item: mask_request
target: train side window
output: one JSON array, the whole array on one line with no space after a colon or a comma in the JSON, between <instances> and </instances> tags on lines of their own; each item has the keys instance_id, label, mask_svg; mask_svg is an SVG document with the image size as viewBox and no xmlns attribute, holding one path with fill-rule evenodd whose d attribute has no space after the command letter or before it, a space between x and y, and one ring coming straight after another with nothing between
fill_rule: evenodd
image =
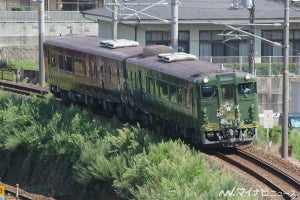
<instances>
[{"instance_id":1,"label":"train side window","mask_svg":"<svg viewBox=\"0 0 300 200\"><path fill-rule=\"evenodd\" d=\"M80 75L84 75L84 62L82 60L78 59L74 59L74 60L73 64L75 73Z\"/></svg>"},{"instance_id":2,"label":"train side window","mask_svg":"<svg viewBox=\"0 0 300 200\"><path fill-rule=\"evenodd\" d=\"M223 99L233 99L234 97L234 90L233 88L235 87L231 86L223 86L222 89L222 95Z\"/></svg>"},{"instance_id":3,"label":"train side window","mask_svg":"<svg viewBox=\"0 0 300 200\"><path fill-rule=\"evenodd\" d=\"M51 64L51 67L54 68L56 67L56 57L54 56L56 56L52 51L48 52L50 53L50 59L48 63Z\"/></svg>"},{"instance_id":4,"label":"train side window","mask_svg":"<svg viewBox=\"0 0 300 200\"><path fill-rule=\"evenodd\" d=\"M100 76L96 78L100 78L101 76L102 81L105 77L105 73L104 70L105 72L104 67L102 64L100 67L100 73L102 73L98 75ZM99 66L99 65L98 64L98 66Z\"/></svg>"},{"instance_id":5,"label":"train side window","mask_svg":"<svg viewBox=\"0 0 300 200\"><path fill-rule=\"evenodd\" d=\"M149 82L149 93L153 95L155 95L155 80L152 78L150 77L148 78Z\"/></svg>"},{"instance_id":6,"label":"train side window","mask_svg":"<svg viewBox=\"0 0 300 200\"><path fill-rule=\"evenodd\" d=\"M73 72L72 65L73 67L73 61L71 57L66 57L66 71Z\"/></svg>"},{"instance_id":7,"label":"train side window","mask_svg":"<svg viewBox=\"0 0 300 200\"><path fill-rule=\"evenodd\" d=\"M195 107L194 100L194 95L195 97L193 88L190 89L191 99L192 111L194 112Z\"/></svg>"},{"instance_id":8,"label":"train side window","mask_svg":"<svg viewBox=\"0 0 300 200\"><path fill-rule=\"evenodd\" d=\"M201 92L202 98L207 98L216 97L217 95L217 88L214 86L201 86Z\"/></svg>"},{"instance_id":9,"label":"train side window","mask_svg":"<svg viewBox=\"0 0 300 200\"><path fill-rule=\"evenodd\" d=\"M110 66L108 66L109 80L109 82L112 82L112 67Z\"/></svg>"},{"instance_id":10,"label":"train side window","mask_svg":"<svg viewBox=\"0 0 300 200\"><path fill-rule=\"evenodd\" d=\"M91 68L92 62L90 61L88 62L86 62L86 67L85 74L87 77L91 77ZM87 58L87 60L91 60L91 58Z\"/></svg>"},{"instance_id":11,"label":"train side window","mask_svg":"<svg viewBox=\"0 0 300 200\"><path fill-rule=\"evenodd\" d=\"M127 77L128 75L127 79L128 85L131 89L133 86L133 77L132 79L133 75L132 77L132 71L126 71L128 72Z\"/></svg>"},{"instance_id":12,"label":"train side window","mask_svg":"<svg viewBox=\"0 0 300 200\"><path fill-rule=\"evenodd\" d=\"M97 72L96 63L92 61L91 61L90 65L91 71L91 77L94 79L98 78L97 77Z\"/></svg>"},{"instance_id":13,"label":"train side window","mask_svg":"<svg viewBox=\"0 0 300 200\"><path fill-rule=\"evenodd\" d=\"M136 72L133 72L133 83L134 83L133 87L136 88L137 88L137 76Z\"/></svg>"},{"instance_id":14,"label":"train side window","mask_svg":"<svg viewBox=\"0 0 300 200\"><path fill-rule=\"evenodd\" d=\"M170 100L173 102L177 103L177 96L176 85L170 84L169 85L169 90Z\"/></svg>"},{"instance_id":15,"label":"train side window","mask_svg":"<svg viewBox=\"0 0 300 200\"><path fill-rule=\"evenodd\" d=\"M142 91L143 86L142 77L142 72L140 71L138 71L138 85L139 83L138 88L141 93Z\"/></svg>"},{"instance_id":16,"label":"train side window","mask_svg":"<svg viewBox=\"0 0 300 200\"><path fill-rule=\"evenodd\" d=\"M159 93L161 98L164 99L169 99L168 96L168 86L166 82L164 82L160 81L159 86L159 91L160 91Z\"/></svg>"},{"instance_id":17,"label":"train side window","mask_svg":"<svg viewBox=\"0 0 300 200\"><path fill-rule=\"evenodd\" d=\"M120 70L121 69L117 68L117 81L119 85L120 83Z\"/></svg>"},{"instance_id":18,"label":"train side window","mask_svg":"<svg viewBox=\"0 0 300 200\"><path fill-rule=\"evenodd\" d=\"M252 82L248 82L250 83L242 83L238 84L238 93L241 94L247 94L256 93L256 84Z\"/></svg>"},{"instance_id":19,"label":"train side window","mask_svg":"<svg viewBox=\"0 0 300 200\"><path fill-rule=\"evenodd\" d=\"M177 88L177 102L181 104L183 104L183 99L182 88L178 87Z\"/></svg>"},{"instance_id":20,"label":"train side window","mask_svg":"<svg viewBox=\"0 0 300 200\"><path fill-rule=\"evenodd\" d=\"M64 56L60 55L58 55L59 65L59 69L64 70L65 63L64 58Z\"/></svg>"},{"instance_id":21,"label":"train side window","mask_svg":"<svg viewBox=\"0 0 300 200\"><path fill-rule=\"evenodd\" d=\"M188 89L186 88L184 88L184 99L186 107L190 107L190 104L188 94Z\"/></svg>"},{"instance_id":22,"label":"train side window","mask_svg":"<svg viewBox=\"0 0 300 200\"><path fill-rule=\"evenodd\" d=\"M45 59L48 59L44 61L49 61L47 63L49 67L51 63L50 62L50 58L51 50L47 48L44 48L44 55Z\"/></svg>"}]
</instances>

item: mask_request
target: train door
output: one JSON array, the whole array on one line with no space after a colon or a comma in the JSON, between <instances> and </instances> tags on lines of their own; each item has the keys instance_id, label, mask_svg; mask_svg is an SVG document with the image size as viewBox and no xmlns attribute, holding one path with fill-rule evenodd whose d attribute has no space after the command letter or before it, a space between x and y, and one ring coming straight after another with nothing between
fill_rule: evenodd
<instances>
[{"instance_id":1,"label":"train door","mask_svg":"<svg viewBox=\"0 0 300 200\"><path fill-rule=\"evenodd\" d=\"M221 85L221 88L219 96L219 109L218 116L220 119L221 128L222 127L230 127L234 125L235 123L236 116L234 115L236 114L235 111L237 105L235 95L235 85L233 84L223 84L225 85Z\"/></svg>"},{"instance_id":2,"label":"train door","mask_svg":"<svg viewBox=\"0 0 300 200\"><path fill-rule=\"evenodd\" d=\"M46 70L48 70L48 77L46 77L50 80L52 79L53 75L53 71L55 71L57 66L56 66L57 64L56 59L57 61L56 56L56 55L53 51L49 50L48 55L49 53L48 60L49 58L48 63L48 67L46 67Z\"/></svg>"},{"instance_id":3,"label":"train door","mask_svg":"<svg viewBox=\"0 0 300 200\"><path fill-rule=\"evenodd\" d=\"M216 111L219 105L219 101L218 88L216 85L204 85L200 86L199 90L201 91L197 92L199 97L198 106L201 110L201 111L199 114L198 112L199 118L204 118L202 117L207 116L210 120L211 121L216 121L217 119L217 113Z\"/></svg>"}]
</instances>

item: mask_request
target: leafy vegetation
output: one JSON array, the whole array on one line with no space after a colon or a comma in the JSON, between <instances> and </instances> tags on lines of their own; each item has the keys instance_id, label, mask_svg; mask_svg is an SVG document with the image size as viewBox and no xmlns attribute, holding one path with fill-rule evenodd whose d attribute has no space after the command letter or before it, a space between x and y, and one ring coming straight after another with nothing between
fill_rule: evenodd
<instances>
[{"instance_id":1,"label":"leafy vegetation","mask_svg":"<svg viewBox=\"0 0 300 200\"><path fill-rule=\"evenodd\" d=\"M267 135L267 130L265 129L262 126L258 128L258 135L260 143L261 143L264 145L268 144L271 140L271 142L278 145L279 147L282 143L282 127L278 126L274 126L274 127L269 129L269 138ZM295 158L300 160L300 134L296 131L298 130L289 130L288 140L289 145L293 146L292 155Z\"/></svg>"},{"instance_id":2,"label":"leafy vegetation","mask_svg":"<svg viewBox=\"0 0 300 200\"><path fill-rule=\"evenodd\" d=\"M13 61L9 61L11 62L11 66L14 68L23 68L25 70L38 70L38 63L36 62L30 61L32 62L27 61L23 62L25 61L20 62L22 61L18 61L12 60Z\"/></svg>"},{"instance_id":3,"label":"leafy vegetation","mask_svg":"<svg viewBox=\"0 0 300 200\"><path fill-rule=\"evenodd\" d=\"M0 68L21 68L21 67L25 70L37 70L38 68L37 62L20 61L4 59L0 59Z\"/></svg>"},{"instance_id":4,"label":"leafy vegetation","mask_svg":"<svg viewBox=\"0 0 300 200\"><path fill-rule=\"evenodd\" d=\"M33 97L29 99L24 99L5 92L0 92L0 147L1 151L17 152L20 148L26 150L30 158L34 158L34 162L43 162L45 167L55 160L68 166L75 182L84 186L98 186L98 191L101 186L112 187L120 198L129 199L219 199L221 191L231 190L239 186L237 182L223 171L211 170L197 151L193 150L181 141L165 141L160 135L159 130L155 133L137 126L126 124L120 127L113 119L111 123L104 122L87 111L74 106L66 107L61 105L50 95L45 99L40 99ZM96 199L94 192L89 192L89 199ZM240 199L239 195L223 198L226 199ZM27 158L27 169L34 166ZM50 188L44 185L43 189ZM257 199L251 197L247 199Z\"/></svg>"},{"instance_id":5,"label":"leafy vegetation","mask_svg":"<svg viewBox=\"0 0 300 200\"><path fill-rule=\"evenodd\" d=\"M24 11L26 10L22 7L13 7L12 6L11 11Z\"/></svg>"}]
</instances>

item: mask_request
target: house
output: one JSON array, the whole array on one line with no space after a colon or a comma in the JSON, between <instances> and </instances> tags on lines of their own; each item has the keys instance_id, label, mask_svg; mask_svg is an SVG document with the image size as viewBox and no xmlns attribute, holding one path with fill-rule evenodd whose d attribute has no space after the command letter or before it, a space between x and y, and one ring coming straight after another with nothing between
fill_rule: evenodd
<instances>
[{"instance_id":1,"label":"house","mask_svg":"<svg viewBox=\"0 0 300 200\"><path fill-rule=\"evenodd\" d=\"M103 0L44 0L45 8L45 10L52 11L62 10L63 11L80 11L88 9L97 8L103 5ZM14 9L15 8L19 8L23 10L29 11L38 9L38 1L40 0L0 0L0 11L10 11Z\"/></svg>"},{"instance_id":2,"label":"house","mask_svg":"<svg viewBox=\"0 0 300 200\"><path fill-rule=\"evenodd\" d=\"M210 57L228 57L249 56L249 44L250 36L233 29L238 29L249 32L250 26L250 13L248 9L242 8L240 0L216 1L209 1L199 0L195 1L185 0L179 0L179 20L179 30L178 43L181 50L198 56L203 59L207 59ZM163 44L170 45L171 15L171 8L170 1L148 0L125 1L119 1L118 12L118 38L124 38L138 41L142 45ZM282 56L283 52L282 47L275 44L283 44L284 16L284 1L272 0L255 0L254 8L255 24L255 36L254 48L255 57L259 63L264 56ZM107 0L104 7L82 11L83 16L98 23L99 37L112 38L112 13L114 0ZM290 27L290 56L296 56L300 51L300 8L291 3L289 23Z\"/></svg>"}]
</instances>

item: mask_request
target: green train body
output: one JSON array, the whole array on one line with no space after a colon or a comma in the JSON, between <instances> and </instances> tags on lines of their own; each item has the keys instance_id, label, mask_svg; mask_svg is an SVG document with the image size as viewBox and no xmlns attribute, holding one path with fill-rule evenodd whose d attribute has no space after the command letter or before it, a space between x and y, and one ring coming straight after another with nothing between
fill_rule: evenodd
<instances>
[{"instance_id":1,"label":"green train body","mask_svg":"<svg viewBox=\"0 0 300 200\"><path fill-rule=\"evenodd\" d=\"M153 127L160 126L171 135L184 138L202 146L224 146L231 147L249 143L256 138L256 128L258 124L258 108L256 84L256 77L250 74L241 72L234 72L214 64L190 58L173 62L166 62L156 56L145 56L140 46L113 48L103 47L99 45L100 38L88 36L78 36L72 35L46 40L44 44L46 75L47 82L51 85L52 92L58 95L63 99L77 102L115 114L122 118L126 118L132 121L138 121L146 126ZM162 54L164 59L172 54Z\"/></svg>"}]
</instances>

